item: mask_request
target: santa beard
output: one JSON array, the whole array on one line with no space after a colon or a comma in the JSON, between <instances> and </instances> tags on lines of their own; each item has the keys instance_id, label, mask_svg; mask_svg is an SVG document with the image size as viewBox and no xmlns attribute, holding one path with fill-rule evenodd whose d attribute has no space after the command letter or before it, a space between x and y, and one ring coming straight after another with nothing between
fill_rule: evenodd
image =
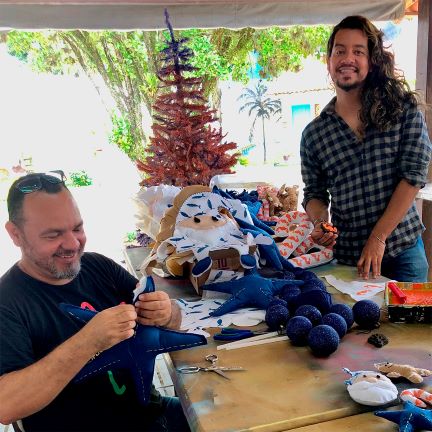
<instances>
[{"instance_id":1,"label":"santa beard","mask_svg":"<svg viewBox=\"0 0 432 432\"><path fill-rule=\"evenodd\" d=\"M383 405L393 401L398 397L398 391L394 384L390 381L381 380L376 382L361 381L347 386L347 389L352 399L357 402L364 405L370 405L372 406Z\"/></svg>"},{"instance_id":2,"label":"santa beard","mask_svg":"<svg viewBox=\"0 0 432 432\"><path fill-rule=\"evenodd\" d=\"M192 241L196 244L203 244L213 246L246 243L243 233L238 228L235 223L228 219L224 225L217 227L206 229L197 229L186 227L178 227L176 231L187 239Z\"/></svg>"}]
</instances>

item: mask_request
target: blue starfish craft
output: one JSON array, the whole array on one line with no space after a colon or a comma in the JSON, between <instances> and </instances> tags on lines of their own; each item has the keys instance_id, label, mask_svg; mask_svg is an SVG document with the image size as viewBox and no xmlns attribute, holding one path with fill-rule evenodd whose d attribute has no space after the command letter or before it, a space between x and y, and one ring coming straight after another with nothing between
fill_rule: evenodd
<instances>
[{"instance_id":1,"label":"blue starfish craft","mask_svg":"<svg viewBox=\"0 0 432 432\"><path fill-rule=\"evenodd\" d=\"M134 336L115 345L97 356L86 364L74 378L75 383L97 374L114 369L129 369L135 384L138 399L143 405L148 403L153 376L156 356L161 353L175 351L195 346L208 344L204 336L196 334L188 334L153 326L145 326L137 323ZM64 311L85 324L98 313L94 311L63 303L59 307ZM153 281L148 277L146 293L155 288Z\"/></svg>"},{"instance_id":2,"label":"blue starfish craft","mask_svg":"<svg viewBox=\"0 0 432 432\"><path fill-rule=\"evenodd\" d=\"M406 401L403 405L404 410L394 411L377 411L373 414L399 424L399 432L413 432L417 430L425 430L432 431L432 411L416 407L412 402Z\"/></svg>"},{"instance_id":3,"label":"blue starfish craft","mask_svg":"<svg viewBox=\"0 0 432 432\"><path fill-rule=\"evenodd\" d=\"M257 273L253 273L235 280L205 285L201 288L208 290L232 294L232 296L218 308L210 313L211 316L220 316L246 306L255 306L266 310L271 300L287 285L302 285L305 281L295 280L285 280L264 278Z\"/></svg>"}]
</instances>

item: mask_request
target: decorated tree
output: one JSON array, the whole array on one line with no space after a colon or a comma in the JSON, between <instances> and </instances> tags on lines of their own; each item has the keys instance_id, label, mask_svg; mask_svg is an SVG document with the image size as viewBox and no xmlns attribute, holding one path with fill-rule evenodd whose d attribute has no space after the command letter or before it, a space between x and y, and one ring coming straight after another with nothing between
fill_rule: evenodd
<instances>
[{"instance_id":1,"label":"decorated tree","mask_svg":"<svg viewBox=\"0 0 432 432\"><path fill-rule=\"evenodd\" d=\"M189 62L194 53L185 43L187 39L183 38L176 39L167 12L165 12L169 35L166 46L161 53L162 66L158 75L161 82L160 93L153 107L153 135L150 139L150 144L147 150L149 155L143 161L137 160L137 167L146 174L146 178L139 184L143 186L166 184L181 186L198 184L207 185L214 175L232 172L231 168L237 161L238 153L230 154L229 151L238 147L232 142L222 142L224 137L220 126L215 128L210 125L217 121L214 111L207 106L207 100L203 93L202 78L193 76L192 72L196 69Z\"/></svg>"}]
</instances>

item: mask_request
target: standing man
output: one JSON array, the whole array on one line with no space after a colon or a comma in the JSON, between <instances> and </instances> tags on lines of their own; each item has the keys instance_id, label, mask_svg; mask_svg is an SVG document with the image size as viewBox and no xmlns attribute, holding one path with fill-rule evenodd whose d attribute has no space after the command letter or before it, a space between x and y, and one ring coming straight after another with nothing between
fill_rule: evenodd
<instances>
[{"instance_id":1,"label":"standing man","mask_svg":"<svg viewBox=\"0 0 432 432\"><path fill-rule=\"evenodd\" d=\"M119 265L104 256L94 253L84 253L86 238L80 213L74 199L64 183L64 174L60 172L30 174L20 178L12 184L7 199L9 218L6 228L15 245L21 248L22 258L0 278L0 422L6 424L22 419L25 431L150 431L189 430L177 398L163 398L153 389L148 406L141 406L137 400L133 381L128 371L118 370L98 375L75 384L70 381L92 357L133 335L136 323L178 328L181 321L181 312L163 291L141 294L137 303L131 304L137 280ZM84 327L58 308L61 301L100 311Z\"/></svg>"},{"instance_id":2,"label":"standing man","mask_svg":"<svg viewBox=\"0 0 432 432\"><path fill-rule=\"evenodd\" d=\"M327 67L336 90L336 96L304 130L301 143L302 176L305 185L303 206L316 227L311 235L317 243L334 248L335 257L342 263L357 266L359 275L366 280L371 272L373 278L383 275L399 281L427 281L428 265L421 236L424 229L415 206L415 198L420 188L425 186L431 154L431 144L416 94L410 90L403 76L395 70L394 55L383 48L383 33L363 16L349 16L335 26L328 42ZM338 234L324 232L320 223L331 218L333 224L338 228Z\"/></svg>"}]
</instances>

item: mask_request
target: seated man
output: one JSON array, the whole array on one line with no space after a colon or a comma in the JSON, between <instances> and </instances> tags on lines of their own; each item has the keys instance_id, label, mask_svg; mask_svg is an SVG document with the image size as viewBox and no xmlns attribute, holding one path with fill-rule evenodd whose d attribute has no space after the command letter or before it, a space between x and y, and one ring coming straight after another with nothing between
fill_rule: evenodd
<instances>
[{"instance_id":1,"label":"seated man","mask_svg":"<svg viewBox=\"0 0 432 432\"><path fill-rule=\"evenodd\" d=\"M16 180L10 188L7 200L9 219L5 227L15 245L21 248L22 258L0 278L0 422L6 424L22 419L25 431L146 431L189 430L178 399L162 397L153 389L149 404L144 406L138 402L131 376L126 370L117 370L95 376L76 384L71 381L83 366L97 354L132 336L137 322L146 325L156 325L174 329L179 327L181 314L177 304L171 301L165 292L159 291L143 294L135 305L131 304L137 280L119 265L100 254L83 252L86 240L83 224L77 204L64 183L64 175L60 171L59 178L54 174L30 174ZM61 301L101 311L84 326L67 315L58 307Z\"/></svg>"}]
</instances>

